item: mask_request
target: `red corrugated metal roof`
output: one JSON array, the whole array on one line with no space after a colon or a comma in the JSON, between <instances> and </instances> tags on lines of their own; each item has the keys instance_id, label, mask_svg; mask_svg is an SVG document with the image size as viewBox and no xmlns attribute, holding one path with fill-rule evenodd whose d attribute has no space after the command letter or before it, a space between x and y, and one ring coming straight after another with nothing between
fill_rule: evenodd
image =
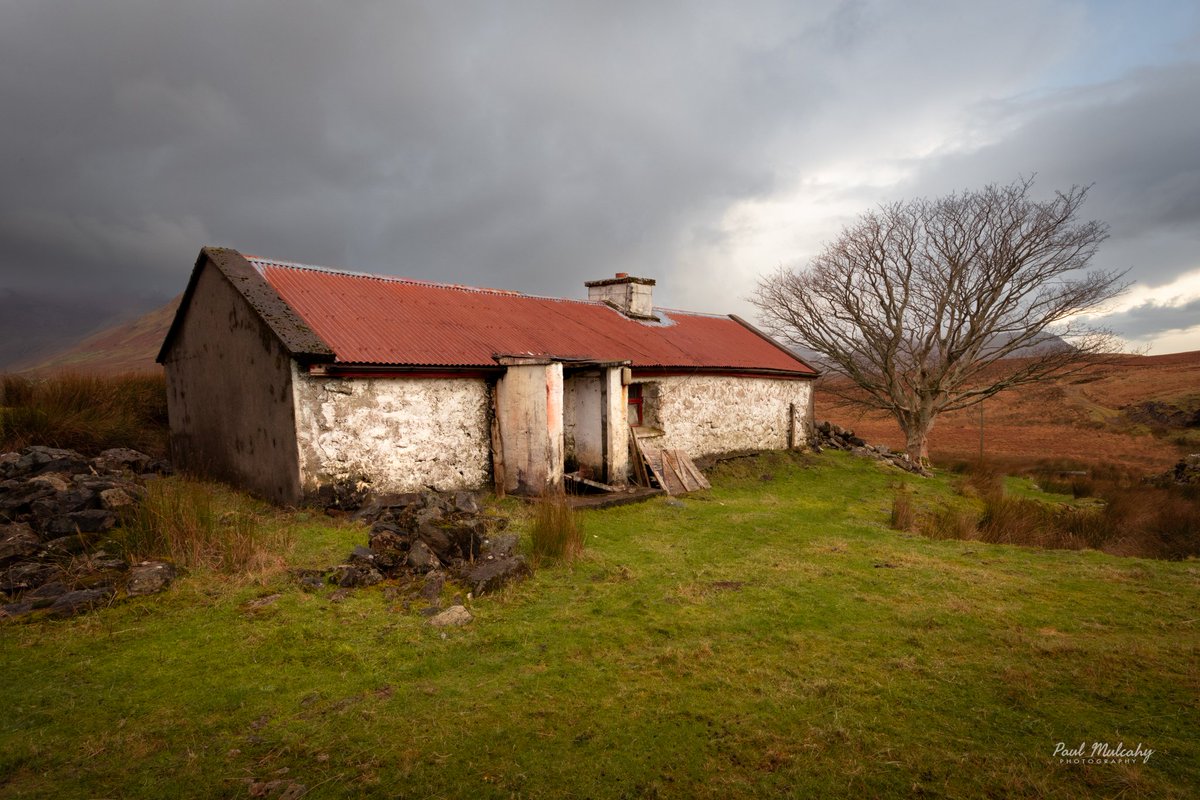
<instances>
[{"instance_id":1,"label":"red corrugated metal roof","mask_svg":"<svg viewBox=\"0 0 1200 800\"><path fill-rule=\"evenodd\" d=\"M603 303L540 297L511 292L343 272L246 256L277 292L334 352L338 363L380 365L473 367L496 365L494 355L532 354L566 359L629 360L636 367L765 370L815 374L806 364L729 317L656 309L661 323L633 321Z\"/></svg>"}]
</instances>

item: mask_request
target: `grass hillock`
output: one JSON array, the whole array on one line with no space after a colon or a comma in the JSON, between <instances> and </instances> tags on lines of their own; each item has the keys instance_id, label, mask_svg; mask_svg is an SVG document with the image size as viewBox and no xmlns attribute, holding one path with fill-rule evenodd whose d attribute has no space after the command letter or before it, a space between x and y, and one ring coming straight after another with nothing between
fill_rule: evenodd
<instances>
[{"instance_id":1,"label":"grass hillock","mask_svg":"<svg viewBox=\"0 0 1200 800\"><path fill-rule=\"evenodd\" d=\"M662 500L583 514L587 546L576 559L549 566L499 596L466 600L476 620L463 629L432 629L407 587L378 586L340 598L329 589L306 594L281 573L248 582L198 568L157 598L129 602L73 619L0 626L0 793L7 797L243 797L306 789L309 797L1051 797L1192 797L1200 779L1200 649L1196 615L1200 565L924 537L888 528L895 483L908 484L913 508L977 503L945 476L923 480L835 452L816 457L780 455L729 462L713 471L712 490L670 504ZM293 567L326 566L366 539L363 528L307 512L280 513L262 523L287 527ZM1066 763L1054 750L1084 742L1153 749L1152 756L1113 763ZM514 528L528 538L529 511L514 511Z\"/></svg>"}]
</instances>

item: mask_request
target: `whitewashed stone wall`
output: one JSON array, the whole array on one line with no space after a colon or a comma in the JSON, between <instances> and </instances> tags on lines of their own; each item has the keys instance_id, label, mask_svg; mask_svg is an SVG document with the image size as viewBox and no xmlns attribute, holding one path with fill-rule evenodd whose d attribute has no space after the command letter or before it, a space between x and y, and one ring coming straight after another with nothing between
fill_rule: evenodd
<instances>
[{"instance_id":1,"label":"whitewashed stone wall","mask_svg":"<svg viewBox=\"0 0 1200 800\"><path fill-rule=\"evenodd\" d=\"M391 492L419 491L430 485L440 491L480 488L489 481L490 468L489 388L484 380L464 378L332 378L312 376L295 368L293 380L302 489L309 493L324 484L370 477L373 489Z\"/></svg>"},{"instance_id":2,"label":"whitewashed stone wall","mask_svg":"<svg viewBox=\"0 0 1200 800\"><path fill-rule=\"evenodd\" d=\"M804 443L811 423L811 381L713 376L665 376L646 379L642 381L644 424L662 429L664 437L647 440L652 445L682 450L692 457L743 450L782 449L789 447L790 413L795 408L798 445Z\"/></svg>"}]
</instances>

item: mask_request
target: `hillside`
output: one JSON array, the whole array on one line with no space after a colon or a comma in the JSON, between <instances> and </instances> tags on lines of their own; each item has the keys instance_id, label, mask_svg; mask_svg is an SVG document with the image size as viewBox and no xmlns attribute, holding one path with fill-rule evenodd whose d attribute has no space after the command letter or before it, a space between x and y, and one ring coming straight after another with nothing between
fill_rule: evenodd
<instances>
[{"instance_id":1,"label":"hillside","mask_svg":"<svg viewBox=\"0 0 1200 800\"><path fill-rule=\"evenodd\" d=\"M1038 386L1026 387L997 395L983 404L984 454L989 458L1009 463L1053 459L1122 466L1140 470L1161 471L1175 462L1183 453L1200 451L1200 351L1156 356L1129 356L1106 368L1094 370ZM940 416L931 434L930 453L935 461L946 462L978 458L980 443L980 411L978 407ZM827 390L817 389L817 418L828 418L855 430L863 438L902 450L904 441L894 421L880 414L839 408Z\"/></svg>"},{"instance_id":2,"label":"hillside","mask_svg":"<svg viewBox=\"0 0 1200 800\"><path fill-rule=\"evenodd\" d=\"M180 299L177 297L167 304L135 319L100 331L56 353L36 361L17 364L12 371L30 373L73 372L102 375L112 375L131 372L147 372L159 370L155 358L173 318Z\"/></svg>"}]
</instances>

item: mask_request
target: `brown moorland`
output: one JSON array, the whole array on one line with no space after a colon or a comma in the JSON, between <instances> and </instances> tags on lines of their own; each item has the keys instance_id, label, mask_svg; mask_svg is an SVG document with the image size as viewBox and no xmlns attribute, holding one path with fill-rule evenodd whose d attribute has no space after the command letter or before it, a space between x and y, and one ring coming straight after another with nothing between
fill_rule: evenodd
<instances>
[{"instance_id":1,"label":"brown moorland","mask_svg":"<svg viewBox=\"0 0 1200 800\"><path fill-rule=\"evenodd\" d=\"M1163 472L1186 453L1200 451L1200 351L1154 356L1123 356L1111 363L1042 384L1007 391L983 402L983 449L986 460L1002 465L1020 466L1053 461L1121 467L1141 472ZM980 408L975 407L939 416L931 433L930 454L933 461L940 464L977 460L980 453ZM894 420L884 414L842 407L830 390L832 379L822 379L816 394L817 419L829 419L851 429L865 440L902 450L905 442Z\"/></svg>"}]
</instances>

